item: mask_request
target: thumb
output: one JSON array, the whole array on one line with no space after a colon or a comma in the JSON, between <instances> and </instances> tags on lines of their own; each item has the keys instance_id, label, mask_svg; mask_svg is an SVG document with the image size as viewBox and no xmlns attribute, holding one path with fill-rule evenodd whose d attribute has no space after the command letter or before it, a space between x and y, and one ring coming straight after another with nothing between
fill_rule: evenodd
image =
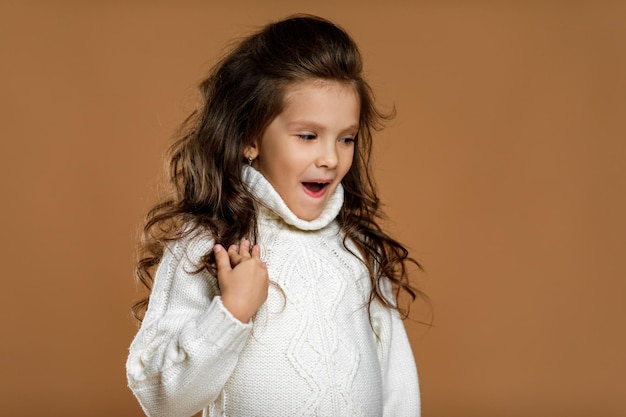
<instances>
[{"instance_id":1,"label":"thumb","mask_svg":"<svg viewBox=\"0 0 626 417\"><path fill-rule=\"evenodd\" d=\"M213 249L215 256L217 270L218 274L232 270L228 253L222 245L216 244Z\"/></svg>"}]
</instances>

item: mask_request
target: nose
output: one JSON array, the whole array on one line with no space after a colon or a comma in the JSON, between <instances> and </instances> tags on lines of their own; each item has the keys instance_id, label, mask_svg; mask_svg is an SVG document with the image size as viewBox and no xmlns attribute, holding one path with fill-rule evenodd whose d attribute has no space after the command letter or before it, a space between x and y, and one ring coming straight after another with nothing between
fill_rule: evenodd
<instances>
[{"instance_id":1,"label":"nose","mask_svg":"<svg viewBox=\"0 0 626 417\"><path fill-rule=\"evenodd\" d=\"M339 157L335 141L333 140L325 140L320 142L320 146L317 157L316 162L316 166L331 169L333 169L337 166Z\"/></svg>"}]
</instances>

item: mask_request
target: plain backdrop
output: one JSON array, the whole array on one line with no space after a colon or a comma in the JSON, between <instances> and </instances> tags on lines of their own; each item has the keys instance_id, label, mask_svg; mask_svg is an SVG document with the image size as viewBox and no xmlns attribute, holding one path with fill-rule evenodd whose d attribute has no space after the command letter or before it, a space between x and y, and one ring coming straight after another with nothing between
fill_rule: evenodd
<instances>
[{"instance_id":1,"label":"plain backdrop","mask_svg":"<svg viewBox=\"0 0 626 417\"><path fill-rule=\"evenodd\" d=\"M417 305L406 324L420 372L424 417L626 416L625 256L626 252L626 3L615 1L240 1L50 1L0 1L0 180L2 220L0 314L0 414L13 417L140 416L142 411L126 386L124 367L128 346L136 330L129 308L138 295L133 275L137 231L148 208L156 201L166 148L174 130L196 103L195 86L231 42L274 20L299 12L317 13L345 27L359 43L364 56L367 76L383 109L397 108L397 117L375 138L375 175L388 217L385 228L407 245L426 268L416 280L433 300L434 326L430 329L416 323L429 317L428 310Z\"/></svg>"}]
</instances>

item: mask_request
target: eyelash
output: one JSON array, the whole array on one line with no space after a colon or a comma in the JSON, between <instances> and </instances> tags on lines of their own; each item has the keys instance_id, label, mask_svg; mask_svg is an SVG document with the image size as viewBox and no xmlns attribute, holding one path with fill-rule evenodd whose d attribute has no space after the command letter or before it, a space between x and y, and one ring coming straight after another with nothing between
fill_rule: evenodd
<instances>
[{"instance_id":1,"label":"eyelash","mask_svg":"<svg viewBox=\"0 0 626 417\"><path fill-rule=\"evenodd\" d=\"M317 138L317 136L313 134L300 134L296 135L299 139L307 141L313 140ZM357 138L349 137L345 138L338 139L343 143L354 143L356 139Z\"/></svg>"}]
</instances>

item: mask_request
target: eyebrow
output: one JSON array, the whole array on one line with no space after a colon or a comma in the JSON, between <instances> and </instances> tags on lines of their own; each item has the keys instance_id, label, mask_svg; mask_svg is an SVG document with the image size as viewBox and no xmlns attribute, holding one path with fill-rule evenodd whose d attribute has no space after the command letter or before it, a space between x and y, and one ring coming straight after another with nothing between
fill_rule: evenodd
<instances>
[{"instance_id":1,"label":"eyebrow","mask_svg":"<svg viewBox=\"0 0 626 417\"><path fill-rule=\"evenodd\" d=\"M291 128L300 127L312 127L318 129L327 129L324 125L313 121L305 120L297 120L287 124L287 127ZM352 124L342 129L342 131L357 131L361 128L359 124Z\"/></svg>"}]
</instances>

